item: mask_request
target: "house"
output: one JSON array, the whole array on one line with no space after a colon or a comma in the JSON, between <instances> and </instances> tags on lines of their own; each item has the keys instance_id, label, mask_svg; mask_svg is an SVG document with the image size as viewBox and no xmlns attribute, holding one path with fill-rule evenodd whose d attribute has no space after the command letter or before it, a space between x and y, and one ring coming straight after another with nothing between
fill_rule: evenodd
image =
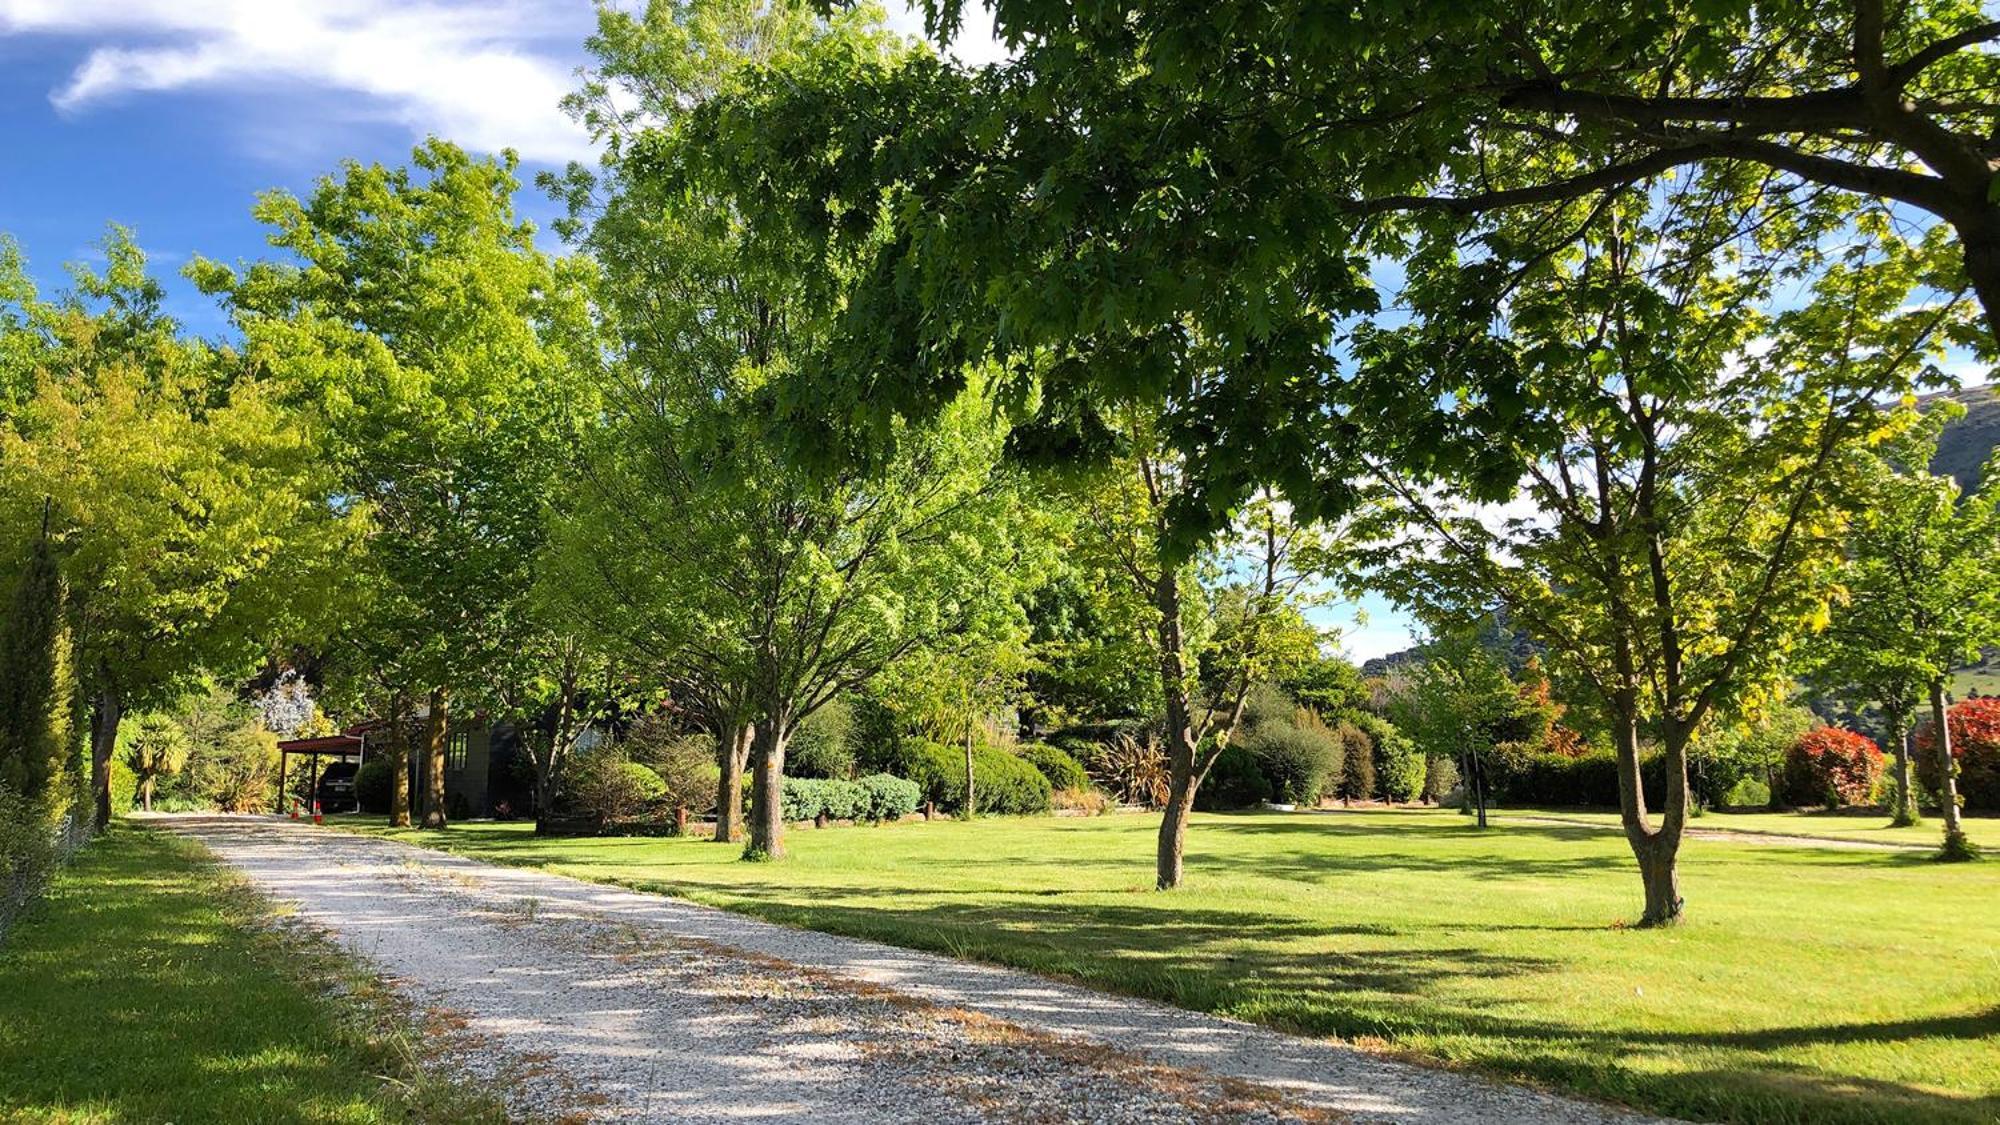
<instances>
[{"instance_id":1,"label":"house","mask_svg":"<svg viewBox=\"0 0 2000 1125\"><path fill-rule=\"evenodd\" d=\"M468 819L510 815L529 806L532 785L523 783L524 754L513 729L504 724L494 727L479 721L456 725L448 739L445 756L445 812L449 819ZM338 762L352 762L357 769L371 757L388 752L390 731L387 721L372 720L350 726L337 734L279 741L281 761L277 812L286 812L284 787L292 756L303 756L308 760L309 791L316 791L327 768ZM412 752L409 768L412 815L420 819L426 813L421 754ZM421 743L421 727L411 730L409 742L413 749Z\"/></svg>"}]
</instances>

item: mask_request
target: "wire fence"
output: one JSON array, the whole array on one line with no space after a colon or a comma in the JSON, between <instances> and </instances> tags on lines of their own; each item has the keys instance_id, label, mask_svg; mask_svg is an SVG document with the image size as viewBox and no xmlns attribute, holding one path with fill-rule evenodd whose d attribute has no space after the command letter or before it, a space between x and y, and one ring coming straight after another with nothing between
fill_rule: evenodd
<instances>
[{"instance_id":1,"label":"wire fence","mask_svg":"<svg viewBox=\"0 0 2000 1125\"><path fill-rule=\"evenodd\" d=\"M79 807L66 814L52 832L41 838L28 825L0 826L0 841L10 845L0 849L0 923L0 946L4 944L14 925L45 889L52 878L95 835L94 810L88 803L80 803ZM5 816L8 810L0 807L0 816Z\"/></svg>"}]
</instances>

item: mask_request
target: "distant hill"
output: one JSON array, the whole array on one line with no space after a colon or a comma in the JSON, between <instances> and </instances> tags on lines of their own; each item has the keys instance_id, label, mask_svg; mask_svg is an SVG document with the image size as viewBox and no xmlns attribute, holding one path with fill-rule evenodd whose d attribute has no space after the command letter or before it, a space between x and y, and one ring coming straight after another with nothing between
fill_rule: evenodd
<instances>
[{"instance_id":1,"label":"distant hill","mask_svg":"<svg viewBox=\"0 0 2000 1125\"><path fill-rule=\"evenodd\" d=\"M1941 434L1938 451L1931 467L1933 472L1952 475L1967 493L1980 487L1979 475L1982 468L2000 442L2000 390L1989 384L1940 395L1924 400L1927 404L1947 397L1966 407L1967 414Z\"/></svg>"}]
</instances>

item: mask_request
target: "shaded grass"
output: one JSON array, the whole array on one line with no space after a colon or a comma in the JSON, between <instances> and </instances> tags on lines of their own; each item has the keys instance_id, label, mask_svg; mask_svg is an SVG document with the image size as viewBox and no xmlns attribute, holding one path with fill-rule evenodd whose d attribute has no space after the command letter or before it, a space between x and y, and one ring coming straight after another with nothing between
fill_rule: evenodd
<instances>
[{"instance_id":1,"label":"shaded grass","mask_svg":"<svg viewBox=\"0 0 2000 1125\"><path fill-rule=\"evenodd\" d=\"M485 1095L427 1076L412 1038L387 993L325 942L274 922L265 903L240 880L220 869L195 843L121 824L82 852L0 950L0 1120L27 1122L173 1121L370 1123L415 1120L446 1122L503 1120L498 1104Z\"/></svg>"},{"instance_id":2,"label":"shaded grass","mask_svg":"<svg viewBox=\"0 0 2000 1125\"><path fill-rule=\"evenodd\" d=\"M2000 864L1941 866L1912 854L1691 841L1682 862L1689 921L1665 932L1623 928L1640 906L1637 874L1622 839L1592 826L1514 824L1481 833L1451 812L1389 810L1341 815L1200 815L1190 833L1187 885L1167 895L1151 890L1152 817L1010 819L792 831L783 864L742 864L734 846L675 839L539 839L526 824L472 824L392 835L484 858L679 895L777 921L1023 967L1293 1030L1378 1043L1436 1059L1695 1118L1783 1122L1993 1121L2000 1116L2000 956L1989 937L2000 923Z\"/></svg>"}]
</instances>

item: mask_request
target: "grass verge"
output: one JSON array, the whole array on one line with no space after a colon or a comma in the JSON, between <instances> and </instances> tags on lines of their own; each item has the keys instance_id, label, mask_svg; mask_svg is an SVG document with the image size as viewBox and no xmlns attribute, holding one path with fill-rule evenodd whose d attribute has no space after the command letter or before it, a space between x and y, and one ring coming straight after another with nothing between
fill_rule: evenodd
<instances>
[{"instance_id":1,"label":"grass verge","mask_svg":"<svg viewBox=\"0 0 2000 1125\"><path fill-rule=\"evenodd\" d=\"M426 1064L409 1014L385 987L331 944L275 916L267 902L193 843L152 830L120 824L80 854L0 949L0 1118L10 1122L481 1122L505 1120L503 1110L489 1095L436 1076Z\"/></svg>"},{"instance_id":2,"label":"grass verge","mask_svg":"<svg viewBox=\"0 0 2000 1125\"><path fill-rule=\"evenodd\" d=\"M1625 928L1638 909L1639 881L1624 840L1593 825L1507 824L1482 833L1451 812L1387 810L1333 816L1306 814L1199 815L1190 832L1187 886L1168 894L1151 890L1152 817L1006 819L791 831L784 863L742 864L735 848L693 839L538 839L527 824L472 824L393 835L475 856L677 895L781 922L1007 964L1302 1032L1343 1037L1690 1118L1750 1122L1992 1122L2000 1117L2000 954L1986 937L2000 927L2000 863L1937 865L1922 854L1690 840L1681 867L1690 913L1683 926L1654 932Z\"/></svg>"}]
</instances>

